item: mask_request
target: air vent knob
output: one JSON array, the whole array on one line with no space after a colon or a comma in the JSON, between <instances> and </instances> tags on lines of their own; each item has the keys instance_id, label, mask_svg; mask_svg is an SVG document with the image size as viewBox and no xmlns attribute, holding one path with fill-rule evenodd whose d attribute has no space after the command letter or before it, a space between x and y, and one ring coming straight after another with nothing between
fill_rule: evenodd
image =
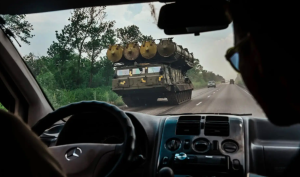
<instances>
[{"instance_id":1,"label":"air vent knob","mask_svg":"<svg viewBox=\"0 0 300 177\"><path fill-rule=\"evenodd\" d=\"M168 141L166 145L167 149L172 150L170 151L174 151L178 149L179 149L180 145L181 145L181 141L177 139L172 139Z\"/></svg>"},{"instance_id":2,"label":"air vent knob","mask_svg":"<svg viewBox=\"0 0 300 177\"><path fill-rule=\"evenodd\" d=\"M233 153L237 151L238 149L238 147L237 143L230 141L226 141L228 142L224 142L222 146L222 148L225 152L229 153Z\"/></svg>"}]
</instances>

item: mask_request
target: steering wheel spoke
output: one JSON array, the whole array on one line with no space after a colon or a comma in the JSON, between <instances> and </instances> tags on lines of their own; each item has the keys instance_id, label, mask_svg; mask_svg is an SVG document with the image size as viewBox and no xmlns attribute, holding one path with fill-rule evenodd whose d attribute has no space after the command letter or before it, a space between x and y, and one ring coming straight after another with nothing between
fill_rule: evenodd
<instances>
[{"instance_id":1,"label":"steering wheel spoke","mask_svg":"<svg viewBox=\"0 0 300 177\"><path fill-rule=\"evenodd\" d=\"M49 114L35 124L35 126L31 128L37 135L41 135L44 131L58 121L68 116L88 112L92 112L99 113L99 115L108 115L116 117L116 118L122 127L124 134L124 142L121 144L105 144L89 143L69 144L59 145L48 148L55 158L59 161L67 175L74 177L104 176L108 177L115 176L119 176L118 174L126 163L131 159L135 148L135 131L132 123L129 117L121 110L115 106L104 102L92 101L82 101L84 102L73 103L64 107L60 108ZM113 168L107 171L105 168L109 162L114 162ZM65 127L72 118L72 116L65 125ZM82 121L84 121L83 117Z\"/></svg>"},{"instance_id":2,"label":"steering wheel spoke","mask_svg":"<svg viewBox=\"0 0 300 177\"><path fill-rule=\"evenodd\" d=\"M103 144L89 143L79 144L72 144L56 146L50 147L49 149L52 154L60 163L67 174L68 175L74 175L78 174L78 176L88 176L92 175L95 167L100 165L98 164L102 164L106 161L114 157L114 155L119 154L122 149L122 144Z\"/></svg>"}]
</instances>

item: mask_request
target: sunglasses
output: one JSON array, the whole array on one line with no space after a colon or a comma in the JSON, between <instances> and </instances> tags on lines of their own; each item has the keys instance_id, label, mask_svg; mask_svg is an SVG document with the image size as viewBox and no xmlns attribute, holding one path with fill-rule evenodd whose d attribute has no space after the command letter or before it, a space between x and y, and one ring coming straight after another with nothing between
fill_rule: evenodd
<instances>
[{"instance_id":1,"label":"sunglasses","mask_svg":"<svg viewBox=\"0 0 300 177\"><path fill-rule=\"evenodd\" d=\"M245 37L240 41L235 46L228 49L225 55L226 60L228 61L235 70L235 71L240 72L239 67L239 55L238 51L240 47L244 44L249 41L250 37L249 33L246 37Z\"/></svg>"}]
</instances>

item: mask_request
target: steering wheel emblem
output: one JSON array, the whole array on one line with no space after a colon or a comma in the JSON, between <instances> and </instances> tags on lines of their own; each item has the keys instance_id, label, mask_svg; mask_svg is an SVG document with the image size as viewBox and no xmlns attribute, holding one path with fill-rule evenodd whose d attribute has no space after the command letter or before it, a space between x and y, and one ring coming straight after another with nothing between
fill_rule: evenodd
<instances>
[{"instance_id":1,"label":"steering wheel emblem","mask_svg":"<svg viewBox=\"0 0 300 177\"><path fill-rule=\"evenodd\" d=\"M70 161L76 159L77 157L78 159L81 154L82 154L82 150L78 147L70 149L66 152L65 156L66 160Z\"/></svg>"}]
</instances>

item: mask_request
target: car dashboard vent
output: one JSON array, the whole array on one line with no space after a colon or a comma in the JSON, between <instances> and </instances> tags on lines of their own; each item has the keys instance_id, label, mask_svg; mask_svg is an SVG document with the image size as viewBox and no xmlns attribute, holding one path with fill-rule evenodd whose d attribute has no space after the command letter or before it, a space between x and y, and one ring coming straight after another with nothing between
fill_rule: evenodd
<instances>
[{"instance_id":1,"label":"car dashboard vent","mask_svg":"<svg viewBox=\"0 0 300 177\"><path fill-rule=\"evenodd\" d=\"M207 136L229 136L230 128L229 123L229 119L228 117L216 116L206 116L206 118L204 130L204 134Z\"/></svg>"},{"instance_id":2,"label":"car dashboard vent","mask_svg":"<svg viewBox=\"0 0 300 177\"><path fill-rule=\"evenodd\" d=\"M200 126L201 116L180 116L177 123L176 131L176 135L199 135L200 133Z\"/></svg>"}]
</instances>

